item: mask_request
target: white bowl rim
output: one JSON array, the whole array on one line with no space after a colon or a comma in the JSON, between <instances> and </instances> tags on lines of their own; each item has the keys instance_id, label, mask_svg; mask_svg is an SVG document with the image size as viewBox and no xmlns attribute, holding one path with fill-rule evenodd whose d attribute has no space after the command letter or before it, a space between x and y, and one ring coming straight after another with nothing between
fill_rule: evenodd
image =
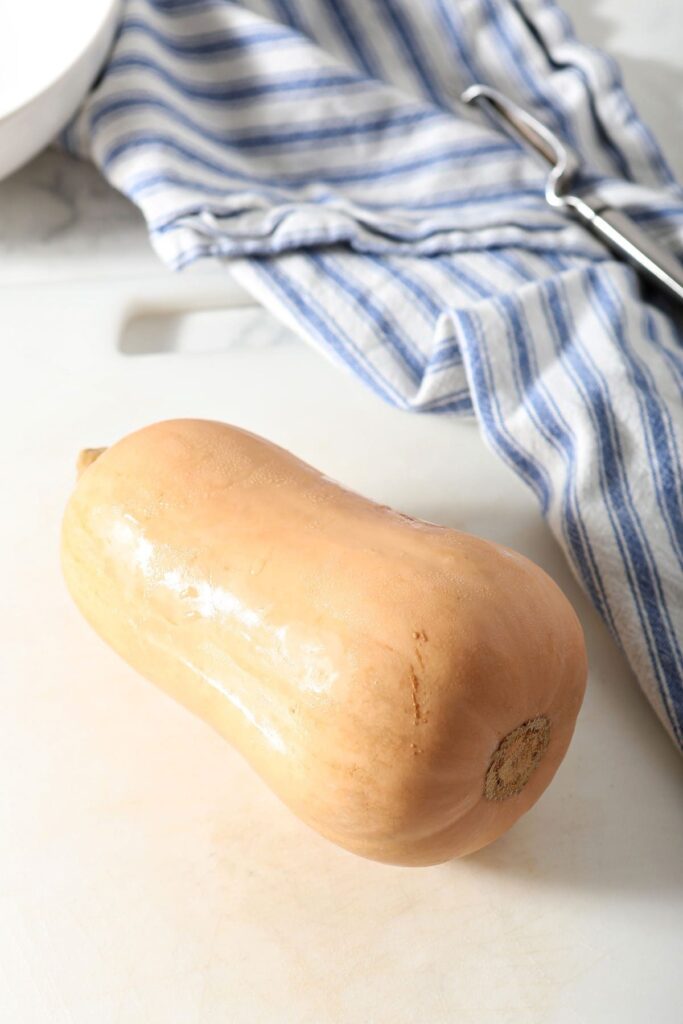
<instances>
[{"instance_id":1,"label":"white bowl rim","mask_svg":"<svg viewBox=\"0 0 683 1024\"><path fill-rule=\"evenodd\" d=\"M121 0L33 0L29 3L23 3L19 0L0 0L0 25L4 21L3 6L16 11L32 11L34 20L40 17L36 8L59 7L60 11L79 21L79 32L74 36L62 35L59 42L61 53L56 54L46 73L41 74L39 68L25 77L20 89L14 88L14 96L10 86L9 97L3 95L3 81L0 77L0 126L20 114L66 78L73 67L88 49L119 6ZM7 47L10 35L3 31L3 47ZM87 17L81 18L86 11Z\"/></svg>"}]
</instances>

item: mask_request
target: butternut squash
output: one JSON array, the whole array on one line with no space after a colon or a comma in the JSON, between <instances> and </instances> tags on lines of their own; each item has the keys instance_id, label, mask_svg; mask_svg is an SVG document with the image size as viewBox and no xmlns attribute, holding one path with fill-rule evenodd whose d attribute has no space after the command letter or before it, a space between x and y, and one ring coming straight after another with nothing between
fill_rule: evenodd
<instances>
[{"instance_id":1,"label":"butternut squash","mask_svg":"<svg viewBox=\"0 0 683 1024\"><path fill-rule=\"evenodd\" d=\"M215 422L179 420L150 425L103 451L91 450L66 511L63 526L63 571L72 596L90 624L128 663L221 732L297 815L331 841L368 858L405 865L426 865L473 852L501 835L537 800L552 778L568 747L584 692L587 662L578 618L556 584L531 561L504 547L395 512L346 490L279 447L242 430Z\"/></svg>"}]
</instances>

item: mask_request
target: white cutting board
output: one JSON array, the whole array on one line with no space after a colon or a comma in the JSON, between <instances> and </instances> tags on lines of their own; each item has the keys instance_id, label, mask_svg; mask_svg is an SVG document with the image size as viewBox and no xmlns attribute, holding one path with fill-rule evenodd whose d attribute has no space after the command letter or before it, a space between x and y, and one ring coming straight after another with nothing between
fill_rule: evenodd
<instances>
[{"instance_id":1,"label":"white cutting board","mask_svg":"<svg viewBox=\"0 0 683 1024\"><path fill-rule=\"evenodd\" d=\"M680 759L638 691L621 656L580 593L527 491L481 443L474 423L394 412L253 308L175 317L174 310L240 302L224 277L177 279L161 272L144 280L0 287L3 361L0 402L1 502L0 789L0 1021L16 1024L447 1024L679 1023L683 1018L683 781ZM58 528L79 447L105 445L145 422L183 414L226 419L267 435L350 486L408 512L510 543L545 566L574 601L587 631L591 669L588 695L568 757L546 795L506 838L471 859L428 869L397 869L359 860L318 838L286 811L228 745L141 679L102 644L75 611L59 579Z\"/></svg>"}]
</instances>

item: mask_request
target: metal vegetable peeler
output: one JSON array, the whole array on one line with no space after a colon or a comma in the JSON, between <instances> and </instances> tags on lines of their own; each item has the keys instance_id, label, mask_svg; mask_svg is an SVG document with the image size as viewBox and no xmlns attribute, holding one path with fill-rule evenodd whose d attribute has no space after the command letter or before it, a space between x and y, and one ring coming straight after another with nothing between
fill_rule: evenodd
<instances>
[{"instance_id":1,"label":"metal vegetable peeler","mask_svg":"<svg viewBox=\"0 0 683 1024\"><path fill-rule=\"evenodd\" d=\"M670 295L683 303L683 265L670 253L640 229L634 221L624 213L607 205L588 201L570 191L579 165L578 155L543 124L500 92L485 85L476 84L469 87L461 96L464 103L476 103L484 108L508 133L524 142L551 165L545 188L545 198L549 204L575 216L618 255L629 262L642 274L658 285Z\"/></svg>"}]
</instances>

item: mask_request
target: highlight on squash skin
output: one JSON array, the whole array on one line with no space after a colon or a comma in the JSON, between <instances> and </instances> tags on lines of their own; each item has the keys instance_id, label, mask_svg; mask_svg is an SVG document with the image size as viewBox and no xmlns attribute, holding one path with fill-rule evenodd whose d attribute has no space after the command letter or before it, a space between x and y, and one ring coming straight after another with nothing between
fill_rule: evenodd
<instances>
[{"instance_id":1,"label":"highlight on squash skin","mask_svg":"<svg viewBox=\"0 0 683 1024\"><path fill-rule=\"evenodd\" d=\"M65 514L62 545L65 579L78 606L100 635L136 669L223 734L275 792L305 822L338 845L369 858L399 864L431 864L470 853L497 838L533 805L551 780L567 749L583 696L586 670L582 633L573 610L553 581L521 555L484 540L395 513L346 490L270 442L233 427L205 421L179 420L146 427L107 449L89 449L79 457L80 477Z\"/></svg>"}]
</instances>

